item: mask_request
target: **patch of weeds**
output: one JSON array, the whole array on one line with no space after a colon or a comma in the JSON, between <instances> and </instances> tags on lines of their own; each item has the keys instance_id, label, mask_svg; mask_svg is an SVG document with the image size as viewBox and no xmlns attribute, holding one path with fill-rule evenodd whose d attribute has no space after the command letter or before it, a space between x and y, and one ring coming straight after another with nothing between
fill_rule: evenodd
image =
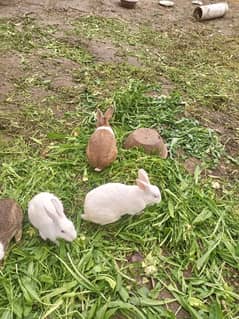
<instances>
[{"instance_id":1,"label":"patch of weeds","mask_svg":"<svg viewBox=\"0 0 239 319\"><path fill-rule=\"evenodd\" d=\"M21 52L27 53L36 49L43 48L45 49L45 53L42 52L42 57L64 57L76 62L85 63L91 62L91 56L80 46L73 46L65 42L55 38L54 35L55 30L50 27L43 29L37 26L33 19L27 18L20 21L13 21L7 22L4 20L0 21L0 49L3 51L11 50L15 50Z\"/></svg>"},{"instance_id":2,"label":"patch of weeds","mask_svg":"<svg viewBox=\"0 0 239 319\"><path fill-rule=\"evenodd\" d=\"M90 39L95 38L102 38L106 37L108 38L112 38L119 43L123 41L128 41L130 34L130 29L128 25L123 21L107 18L95 16L89 15L91 16L84 16L74 22L75 34L82 35L86 38Z\"/></svg>"},{"instance_id":3,"label":"patch of weeds","mask_svg":"<svg viewBox=\"0 0 239 319\"><path fill-rule=\"evenodd\" d=\"M45 43L47 43L47 39L48 35L52 33L51 29L44 31L33 23L33 20L29 18L25 18L25 19L17 21L10 21L6 22L6 20L0 20L0 50L4 51L9 50L16 50L19 52L28 52L35 48L39 47Z\"/></svg>"},{"instance_id":4,"label":"patch of weeds","mask_svg":"<svg viewBox=\"0 0 239 319\"><path fill-rule=\"evenodd\" d=\"M161 66L161 71L166 73L178 87L182 93L184 92L185 96L195 104L195 102L205 107L217 110L228 110L228 107L235 107L236 98L239 93L237 84L238 80L237 70L239 69L238 61L236 57L239 43L236 39L228 39L225 44L222 36L216 36L209 38L200 34L189 35L181 33L176 37L172 33L168 37L168 45L165 51L163 48L163 54L165 57L164 62ZM154 58L156 64L157 57ZM217 54L213 54L216 50Z\"/></svg>"},{"instance_id":5,"label":"patch of weeds","mask_svg":"<svg viewBox=\"0 0 239 319\"><path fill-rule=\"evenodd\" d=\"M47 79L43 79L41 75L39 73L35 73L28 77L22 77L16 80L15 85L16 89L22 92L27 92L30 88L37 87L42 87L46 89L49 89L50 87L50 83L51 81Z\"/></svg>"},{"instance_id":6,"label":"patch of weeds","mask_svg":"<svg viewBox=\"0 0 239 319\"><path fill-rule=\"evenodd\" d=\"M49 51L45 54L45 56L50 57L63 57L69 59L78 63L88 63L92 62L92 56L81 46L75 46L70 44L66 42L55 39L52 39L46 46L46 47ZM44 53L42 56L44 57Z\"/></svg>"},{"instance_id":7,"label":"patch of weeds","mask_svg":"<svg viewBox=\"0 0 239 319\"><path fill-rule=\"evenodd\" d=\"M150 81L152 83L154 82L154 78L149 70L145 69L141 69L127 64L128 63L120 63L116 64L110 63L99 63L89 67L86 66L77 71L74 72L74 80L77 82L84 82L87 86L88 91L92 92L102 98L108 97L112 97L114 91L115 91L122 87L127 87L131 80L132 79L141 80L146 83Z\"/></svg>"},{"instance_id":8,"label":"patch of weeds","mask_svg":"<svg viewBox=\"0 0 239 319\"><path fill-rule=\"evenodd\" d=\"M141 26L137 25L132 28L124 21L93 16L86 16L77 20L74 24L75 29L73 33L84 35L84 37L91 39L101 39L108 38L115 44L124 47L128 45L133 54L134 53L141 57L141 62L151 67L154 71L154 76L157 78L159 74L164 74L175 83L180 91L190 102L194 104L198 103L203 106L218 110L223 110L229 107L236 107L238 92L238 71L239 67L237 58L238 44L237 39L230 38L224 41L223 36L214 35L211 37L194 32L189 34L178 31L173 33L156 30L148 26Z\"/></svg>"},{"instance_id":9,"label":"patch of weeds","mask_svg":"<svg viewBox=\"0 0 239 319\"><path fill-rule=\"evenodd\" d=\"M142 26L135 24L132 28L127 22L123 20L119 20L111 18L107 18L99 16L91 16L84 16L77 20L73 23L74 29L74 33L78 35L84 35L85 38L92 39L102 39L107 38L111 39L114 44L119 46L124 44L128 44L130 46L136 46L138 49L138 45L142 45L155 46L161 41L161 45L163 44L167 45L167 34L163 35L159 32L152 32L152 28L146 26Z\"/></svg>"}]
</instances>

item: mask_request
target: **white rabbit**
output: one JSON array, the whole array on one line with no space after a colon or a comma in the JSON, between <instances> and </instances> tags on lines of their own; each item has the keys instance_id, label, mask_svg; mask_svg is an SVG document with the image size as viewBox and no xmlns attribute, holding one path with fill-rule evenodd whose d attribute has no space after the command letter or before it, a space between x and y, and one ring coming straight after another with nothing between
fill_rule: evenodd
<instances>
[{"instance_id":1,"label":"white rabbit","mask_svg":"<svg viewBox=\"0 0 239 319\"><path fill-rule=\"evenodd\" d=\"M161 193L157 186L151 185L147 174L142 168L138 172L138 178L136 181L137 186L135 185L127 185L119 183L110 183L102 185L90 191L86 196L84 204L84 213L82 216L83 219L102 225L112 223L120 219L124 214L134 215L138 214L148 205L159 203L161 200Z\"/></svg>"},{"instance_id":2,"label":"white rabbit","mask_svg":"<svg viewBox=\"0 0 239 319\"><path fill-rule=\"evenodd\" d=\"M64 213L64 209L61 201L54 195L45 191L34 196L30 202L28 206L28 216L30 221L32 225L38 229L40 237L44 240L48 239L57 244L57 238L61 238L67 241L72 241L76 238L77 234L74 226L72 222L66 217Z\"/></svg>"}]
</instances>

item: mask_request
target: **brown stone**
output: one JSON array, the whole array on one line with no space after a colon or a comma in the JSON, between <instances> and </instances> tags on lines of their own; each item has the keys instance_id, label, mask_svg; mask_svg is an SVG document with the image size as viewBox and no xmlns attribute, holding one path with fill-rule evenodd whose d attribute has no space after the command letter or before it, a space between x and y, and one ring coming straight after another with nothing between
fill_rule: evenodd
<instances>
[{"instance_id":1,"label":"brown stone","mask_svg":"<svg viewBox=\"0 0 239 319\"><path fill-rule=\"evenodd\" d=\"M139 0L121 0L121 6L122 6L126 8L132 9L135 8L136 4L138 1Z\"/></svg>"},{"instance_id":2,"label":"brown stone","mask_svg":"<svg viewBox=\"0 0 239 319\"><path fill-rule=\"evenodd\" d=\"M146 153L151 154L156 154L163 158L167 158L168 154L168 151L166 146L163 140L155 129L145 128L140 128L138 129L137 129L129 135L126 139L124 143L124 147L127 149L135 147L141 147L144 149Z\"/></svg>"}]
</instances>

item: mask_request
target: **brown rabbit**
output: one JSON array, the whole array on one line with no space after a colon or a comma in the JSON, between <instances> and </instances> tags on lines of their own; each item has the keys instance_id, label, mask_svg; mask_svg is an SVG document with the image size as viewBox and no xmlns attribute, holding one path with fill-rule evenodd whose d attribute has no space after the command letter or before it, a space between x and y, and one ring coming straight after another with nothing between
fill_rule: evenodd
<instances>
[{"instance_id":1,"label":"brown rabbit","mask_svg":"<svg viewBox=\"0 0 239 319\"><path fill-rule=\"evenodd\" d=\"M20 240L22 236L22 225L23 215L22 210L15 200L11 199L0 199L0 260L3 259L6 250L9 243L14 236L17 243Z\"/></svg>"},{"instance_id":2,"label":"brown rabbit","mask_svg":"<svg viewBox=\"0 0 239 319\"><path fill-rule=\"evenodd\" d=\"M96 128L95 132L91 136L89 140L86 152L89 163L96 171L100 171L108 166L116 159L117 155L117 148L115 136L113 131L109 124L109 120L110 120L113 114L113 107L109 107L104 115L100 110L97 110L97 119Z\"/></svg>"}]
</instances>

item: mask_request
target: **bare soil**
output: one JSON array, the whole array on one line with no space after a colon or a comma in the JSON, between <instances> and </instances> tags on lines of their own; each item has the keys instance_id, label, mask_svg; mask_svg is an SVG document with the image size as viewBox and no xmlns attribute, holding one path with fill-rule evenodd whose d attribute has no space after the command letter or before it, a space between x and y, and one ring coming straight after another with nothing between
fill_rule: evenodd
<instances>
[{"instance_id":1,"label":"bare soil","mask_svg":"<svg viewBox=\"0 0 239 319\"><path fill-rule=\"evenodd\" d=\"M70 21L82 15L97 15L104 16L126 20L133 24L148 23L156 28L163 30L171 30L184 29L189 32L192 30L203 30L231 35L239 33L239 2L236 0L229 0L230 9L225 17L221 19L217 19L202 23L196 22L192 17L192 13L196 6L191 4L191 0L176 0L174 8L167 8L160 6L157 0L140 0L134 10L122 8L119 4L119 0L83 0L79 1L73 0L66 1L62 0L36 0L22 1L13 0L9 1L5 0L0 0L0 18L5 18L14 19L29 16L34 18L41 25L52 25L59 26L63 32L71 28ZM36 58L37 55L32 55L32 65L36 70L40 69L44 71L42 75L52 81L52 88L57 89L73 85L71 74L74 66L72 61L62 59L61 61L51 60L41 61ZM89 40L82 43L97 61L110 62L120 62L125 61L139 68L140 63L137 57L131 56L124 57L120 56L120 50L108 41L103 41ZM27 74L20 66L21 57L17 54L8 57L4 56L0 56L0 77L5 80L0 82L0 101L3 101L5 96L9 95L12 89L12 78L16 79L21 77L21 73ZM38 91L32 91L32 97L38 99L39 95L44 97L46 93ZM168 93L171 89L171 85L167 82L163 87L164 93ZM208 113L205 117L215 121L216 118ZM76 41L76 39L69 38L67 41ZM239 146L235 144L235 149ZM207 4L208 0L203 2Z\"/></svg>"},{"instance_id":2,"label":"bare soil","mask_svg":"<svg viewBox=\"0 0 239 319\"><path fill-rule=\"evenodd\" d=\"M21 57L17 54L15 55L8 56L4 55L1 55L0 62L0 80L1 78L0 85L0 102L4 101L5 96L11 93L14 89L13 85L13 81L21 77L22 72L20 68L20 61Z\"/></svg>"},{"instance_id":3,"label":"bare soil","mask_svg":"<svg viewBox=\"0 0 239 319\"><path fill-rule=\"evenodd\" d=\"M191 4L191 0L175 0L175 5L172 9L160 6L157 0L139 0L136 8L132 10L121 7L119 0L80 0L31 0L27 1L7 0L1 0L0 17L13 17L27 15L32 15L40 21L53 24L65 22L67 24L68 19L87 14L93 14L122 19L135 23L147 22L156 26L161 29L178 28L184 28L188 30L196 28L200 28L204 29L210 28L217 32L221 32L225 34L236 34L239 30L238 22L239 12L239 4L237 0L228 0L230 9L226 16L222 19L217 19L202 23L196 22L192 17L192 13L196 6ZM215 0L210 1L204 0L204 4L219 2Z\"/></svg>"}]
</instances>

